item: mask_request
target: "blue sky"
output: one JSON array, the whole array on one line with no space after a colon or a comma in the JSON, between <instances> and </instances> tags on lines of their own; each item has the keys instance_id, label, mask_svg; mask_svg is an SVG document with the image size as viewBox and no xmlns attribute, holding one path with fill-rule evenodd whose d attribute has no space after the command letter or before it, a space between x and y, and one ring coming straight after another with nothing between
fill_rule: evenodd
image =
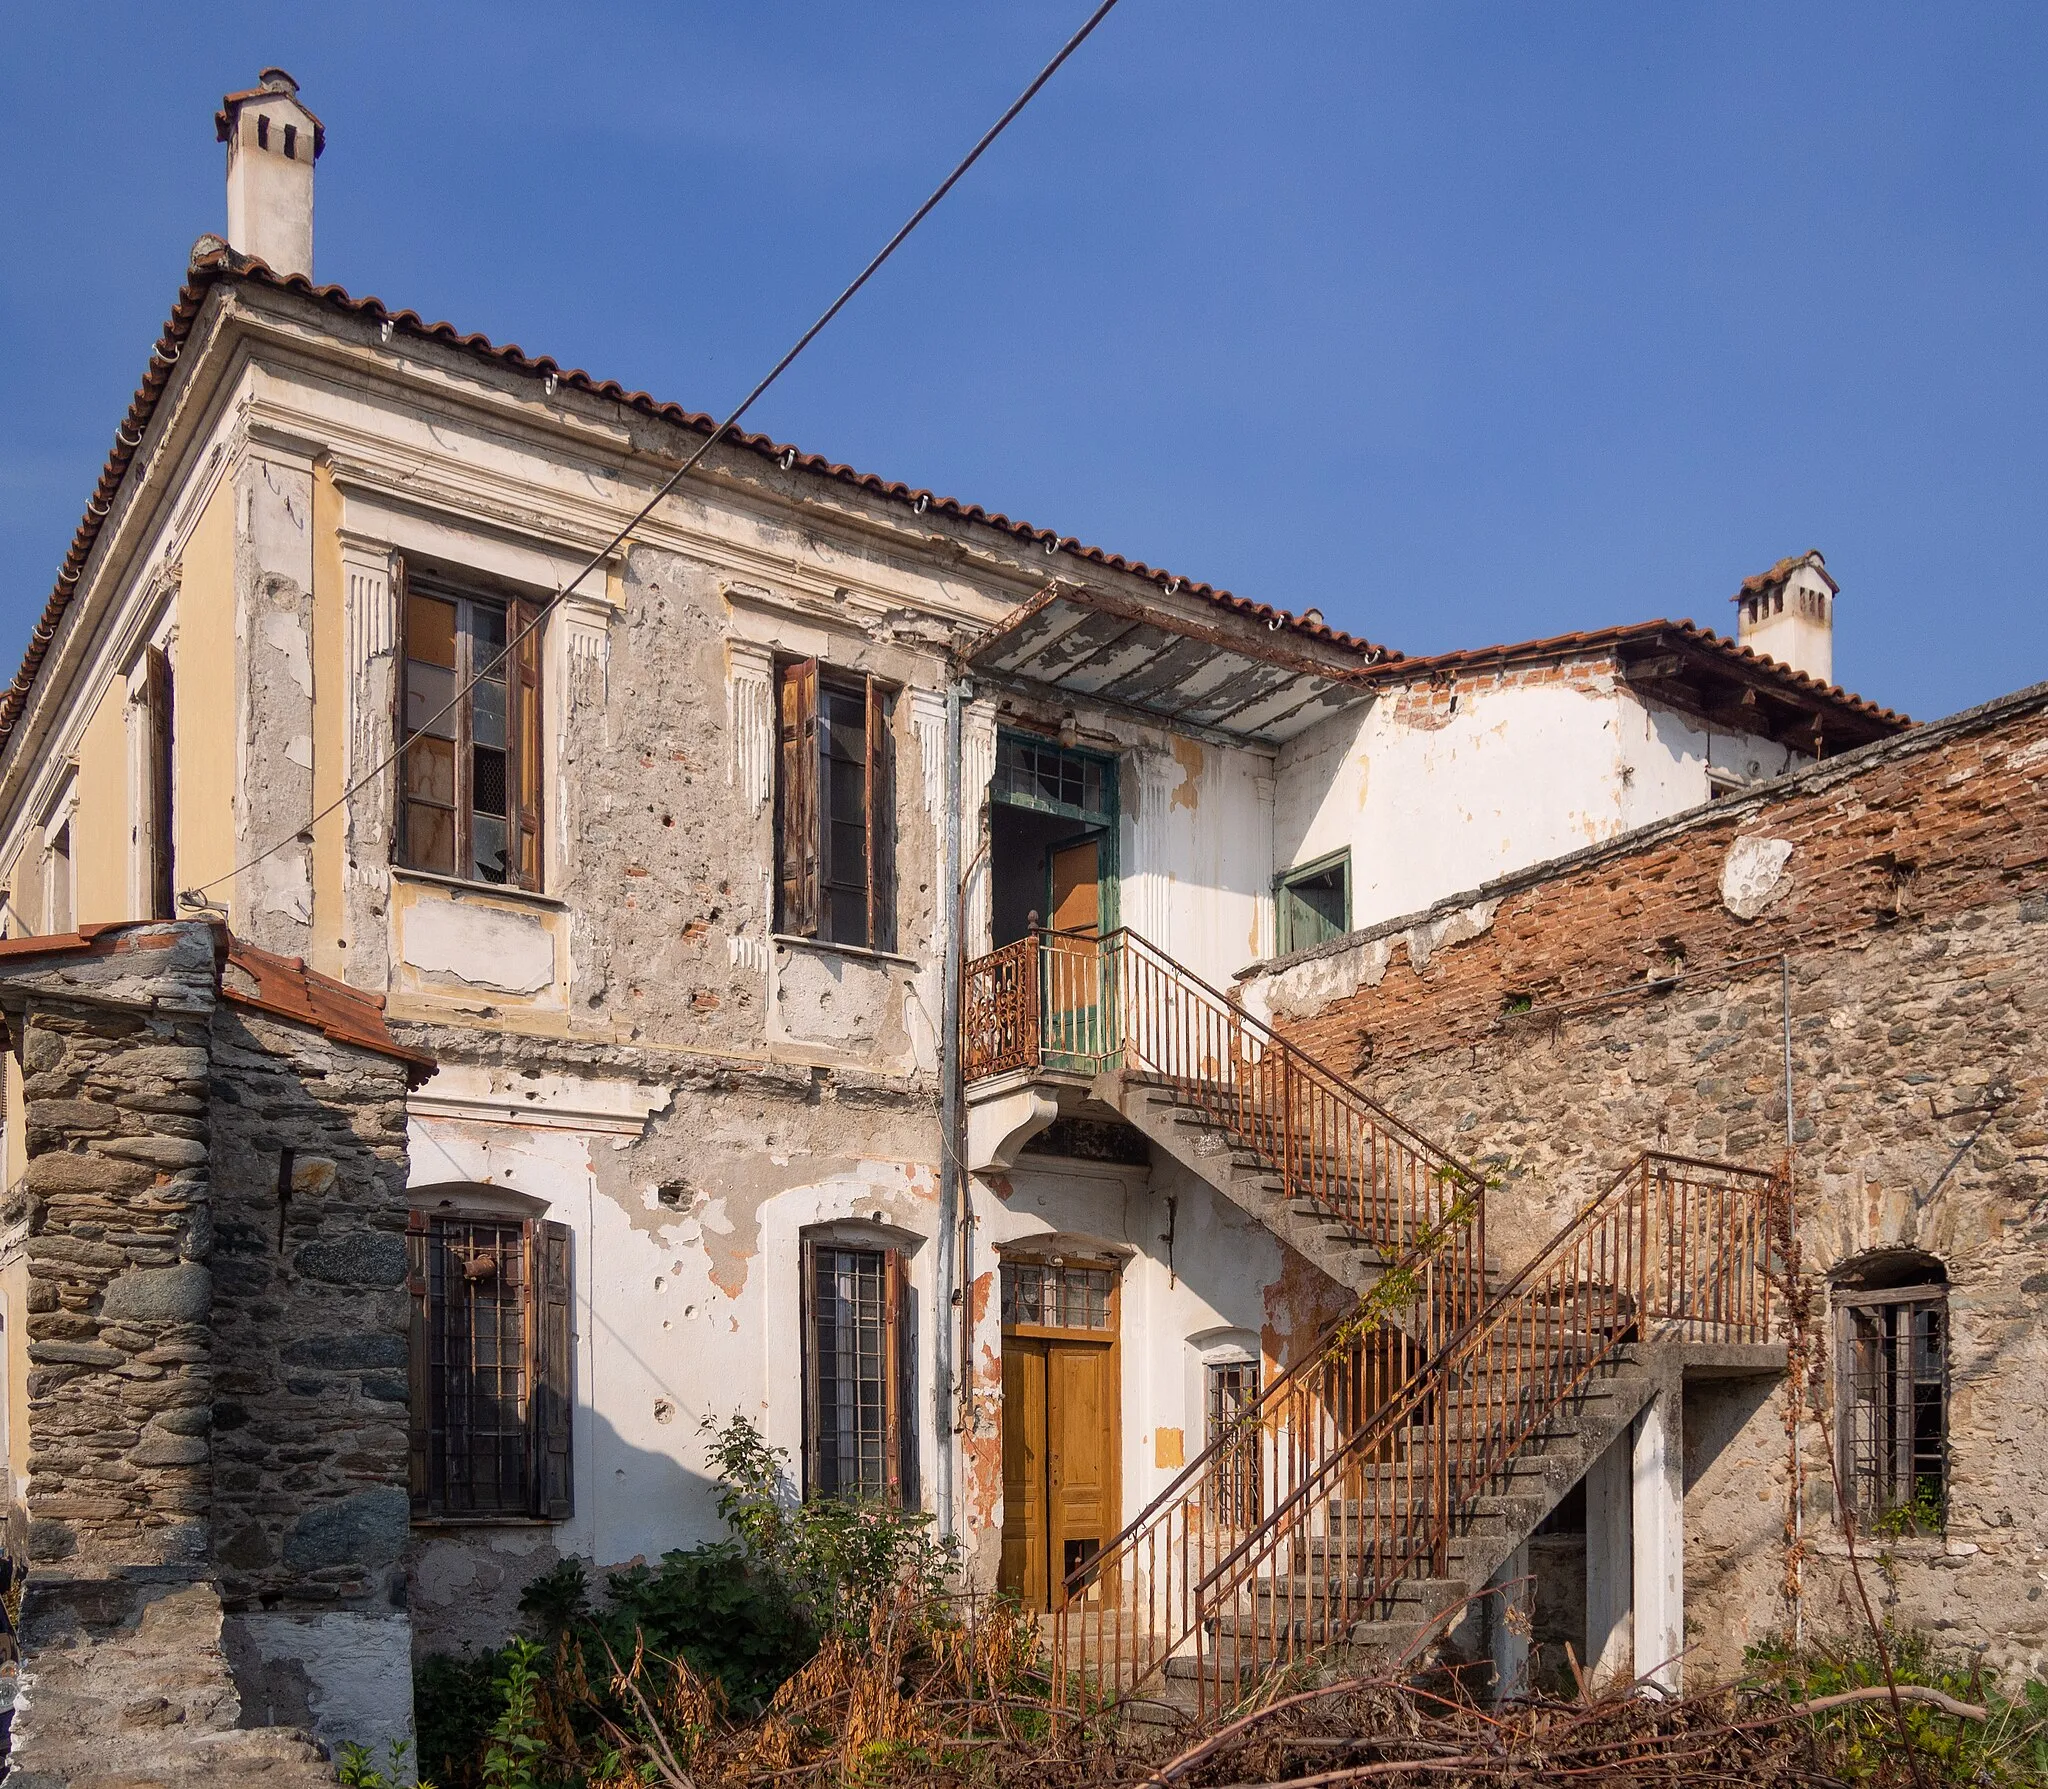
<instances>
[{"instance_id":1,"label":"blue sky","mask_svg":"<svg viewBox=\"0 0 2048 1789\"><path fill-rule=\"evenodd\" d=\"M2044 184L2048 184L2048 8L2039 6L1240 4L1125 0L1092 43L756 413L754 425L803 445L1341 625L1414 653L1671 614L1727 629L1738 580L1784 554L1820 546L1839 580L1837 675L1869 697L1930 717L2048 675ZM10 362L0 435L0 652L9 662L42 602L197 234L224 227L223 163L210 120L220 94L281 63L329 127L315 216L318 275L705 410L729 407L1084 15L1086 4L672 4L255 8L13 7L0 83L0 158L11 236L0 292Z\"/></svg>"}]
</instances>

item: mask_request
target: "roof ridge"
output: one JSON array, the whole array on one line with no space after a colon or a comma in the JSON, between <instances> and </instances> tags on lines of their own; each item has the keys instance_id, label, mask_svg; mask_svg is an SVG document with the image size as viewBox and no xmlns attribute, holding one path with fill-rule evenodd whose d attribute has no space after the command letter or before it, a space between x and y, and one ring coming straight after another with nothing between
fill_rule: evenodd
<instances>
[{"instance_id":1,"label":"roof ridge","mask_svg":"<svg viewBox=\"0 0 2048 1789\"><path fill-rule=\"evenodd\" d=\"M215 285L228 279L297 294L427 340L455 346L707 435L718 419L541 356L405 309L395 310L373 295L357 297L335 283L318 283L301 273L283 274L210 235L198 239L183 283L115 440L14 679L0 697L0 753L4 753L100 534L206 297ZM1184 592L1234 613L1348 651L1397 661L1399 652L1342 630L1079 541L1006 514L873 474L758 434L734 428L723 439L792 470L803 469L912 506L915 513L937 512L1043 546L1050 558L1064 555L1156 584L1169 596Z\"/></svg>"}]
</instances>

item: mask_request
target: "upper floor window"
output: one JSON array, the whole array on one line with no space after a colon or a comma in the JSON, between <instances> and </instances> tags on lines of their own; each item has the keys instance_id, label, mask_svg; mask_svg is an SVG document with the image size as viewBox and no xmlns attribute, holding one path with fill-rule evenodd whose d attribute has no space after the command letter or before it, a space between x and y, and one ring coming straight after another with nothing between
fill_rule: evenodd
<instances>
[{"instance_id":1,"label":"upper floor window","mask_svg":"<svg viewBox=\"0 0 2048 1789\"><path fill-rule=\"evenodd\" d=\"M526 1517L565 1518L571 1513L572 1334L569 1230L558 1223L475 1213L412 1213L407 1240L412 1301L411 1490L415 1513L456 1518Z\"/></svg>"},{"instance_id":2,"label":"upper floor window","mask_svg":"<svg viewBox=\"0 0 2048 1789\"><path fill-rule=\"evenodd\" d=\"M813 659L782 666L779 678L779 773L777 779L778 931L838 944L887 951L895 949L894 882L895 811L889 693L872 678L831 674Z\"/></svg>"},{"instance_id":3,"label":"upper floor window","mask_svg":"<svg viewBox=\"0 0 2048 1789\"><path fill-rule=\"evenodd\" d=\"M906 1257L897 1249L850 1246L815 1237L804 1245L805 1435L805 1494L916 1506L919 1500L914 1389L916 1341L915 1305L909 1289Z\"/></svg>"},{"instance_id":4,"label":"upper floor window","mask_svg":"<svg viewBox=\"0 0 2048 1789\"><path fill-rule=\"evenodd\" d=\"M1902 1250L1873 1258L1836 1276L1838 1422L1845 1489L1860 1519L1934 1532L1945 1526L1947 1509L1948 1304L1945 1270L1937 1260Z\"/></svg>"},{"instance_id":5,"label":"upper floor window","mask_svg":"<svg viewBox=\"0 0 2048 1789\"><path fill-rule=\"evenodd\" d=\"M171 663L166 652L154 646L145 651L140 677L143 736L143 777L146 808L137 829L142 855L142 884L149 917L160 920L177 918L173 858L174 835L173 692Z\"/></svg>"},{"instance_id":6,"label":"upper floor window","mask_svg":"<svg viewBox=\"0 0 2048 1789\"><path fill-rule=\"evenodd\" d=\"M397 860L403 867L469 880L538 890L541 883L541 680L538 630L527 632L536 608L526 601L462 590L408 566L404 580L400 791Z\"/></svg>"},{"instance_id":7,"label":"upper floor window","mask_svg":"<svg viewBox=\"0 0 2048 1789\"><path fill-rule=\"evenodd\" d=\"M1346 849L1283 873L1276 891L1278 952L1282 955L1309 948L1350 931L1350 894L1349 853Z\"/></svg>"}]
</instances>

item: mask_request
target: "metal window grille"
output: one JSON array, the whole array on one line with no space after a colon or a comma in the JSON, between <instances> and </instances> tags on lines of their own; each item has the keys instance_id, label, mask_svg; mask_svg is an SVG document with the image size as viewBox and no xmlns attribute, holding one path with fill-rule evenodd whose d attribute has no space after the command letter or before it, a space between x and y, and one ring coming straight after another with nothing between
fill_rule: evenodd
<instances>
[{"instance_id":1,"label":"metal window grille","mask_svg":"<svg viewBox=\"0 0 2048 1789\"><path fill-rule=\"evenodd\" d=\"M1842 1312L1847 1411L1844 1425L1850 1493L1858 1514L1869 1520L1899 1510L1939 1524L1946 1516L1948 1327L1946 1292L1939 1287L1915 1287L1875 1298L1844 1301Z\"/></svg>"},{"instance_id":2,"label":"metal window grille","mask_svg":"<svg viewBox=\"0 0 2048 1789\"><path fill-rule=\"evenodd\" d=\"M887 1252L816 1244L811 1249L812 1491L823 1496L882 1499L896 1494L891 1454L895 1443L894 1346L890 1285L890 1257Z\"/></svg>"},{"instance_id":3,"label":"metal window grille","mask_svg":"<svg viewBox=\"0 0 2048 1789\"><path fill-rule=\"evenodd\" d=\"M1115 1275L1108 1269L1074 1267L1056 1263L1008 1262L1002 1268L1003 1323L1010 1328L1018 1325L1104 1331L1113 1327L1111 1300Z\"/></svg>"},{"instance_id":4,"label":"metal window grille","mask_svg":"<svg viewBox=\"0 0 2048 1789\"><path fill-rule=\"evenodd\" d=\"M454 1218L434 1220L427 1237L426 1275L429 1509L451 1515L526 1514L532 1502L527 1429L531 1374L529 1343L529 1289L523 1227L518 1221Z\"/></svg>"},{"instance_id":5,"label":"metal window grille","mask_svg":"<svg viewBox=\"0 0 2048 1789\"><path fill-rule=\"evenodd\" d=\"M1235 1528L1253 1525L1260 1519L1260 1453L1255 1437L1246 1436L1242 1444L1221 1451L1212 1470L1209 1504L1217 1523ZM1259 1394L1259 1368L1253 1361L1211 1363L1207 1369L1206 1443L1212 1447L1229 1432L1245 1410L1256 1404Z\"/></svg>"}]
</instances>

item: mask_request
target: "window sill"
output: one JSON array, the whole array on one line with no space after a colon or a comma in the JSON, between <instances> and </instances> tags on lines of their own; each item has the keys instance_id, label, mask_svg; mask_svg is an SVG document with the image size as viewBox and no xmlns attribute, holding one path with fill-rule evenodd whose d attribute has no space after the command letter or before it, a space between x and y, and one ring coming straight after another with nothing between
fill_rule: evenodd
<instances>
[{"instance_id":1,"label":"window sill","mask_svg":"<svg viewBox=\"0 0 2048 1789\"><path fill-rule=\"evenodd\" d=\"M770 942L776 946L842 956L917 969L920 965L917 959L899 953L878 951L868 947L859 947L795 935L771 934Z\"/></svg>"},{"instance_id":2,"label":"window sill","mask_svg":"<svg viewBox=\"0 0 2048 1789\"><path fill-rule=\"evenodd\" d=\"M412 1516L410 1525L414 1531L492 1528L545 1528L558 1527L572 1518L541 1517L506 1515L474 1515L470 1516L423 1514Z\"/></svg>"},{"instance_id":3,"label":"window sill","mask_svg":"<svg viewBox=\"0 0 2048 1789\"><path fill-rule=\"evenodd\" d=\"M505 884L478 882L413 869L393 864L389 868L394 881L407 882L449 890L458 893L481 895L554 911L568 911L569 903L562 898Z\"/></svg>"}]
</instances>

